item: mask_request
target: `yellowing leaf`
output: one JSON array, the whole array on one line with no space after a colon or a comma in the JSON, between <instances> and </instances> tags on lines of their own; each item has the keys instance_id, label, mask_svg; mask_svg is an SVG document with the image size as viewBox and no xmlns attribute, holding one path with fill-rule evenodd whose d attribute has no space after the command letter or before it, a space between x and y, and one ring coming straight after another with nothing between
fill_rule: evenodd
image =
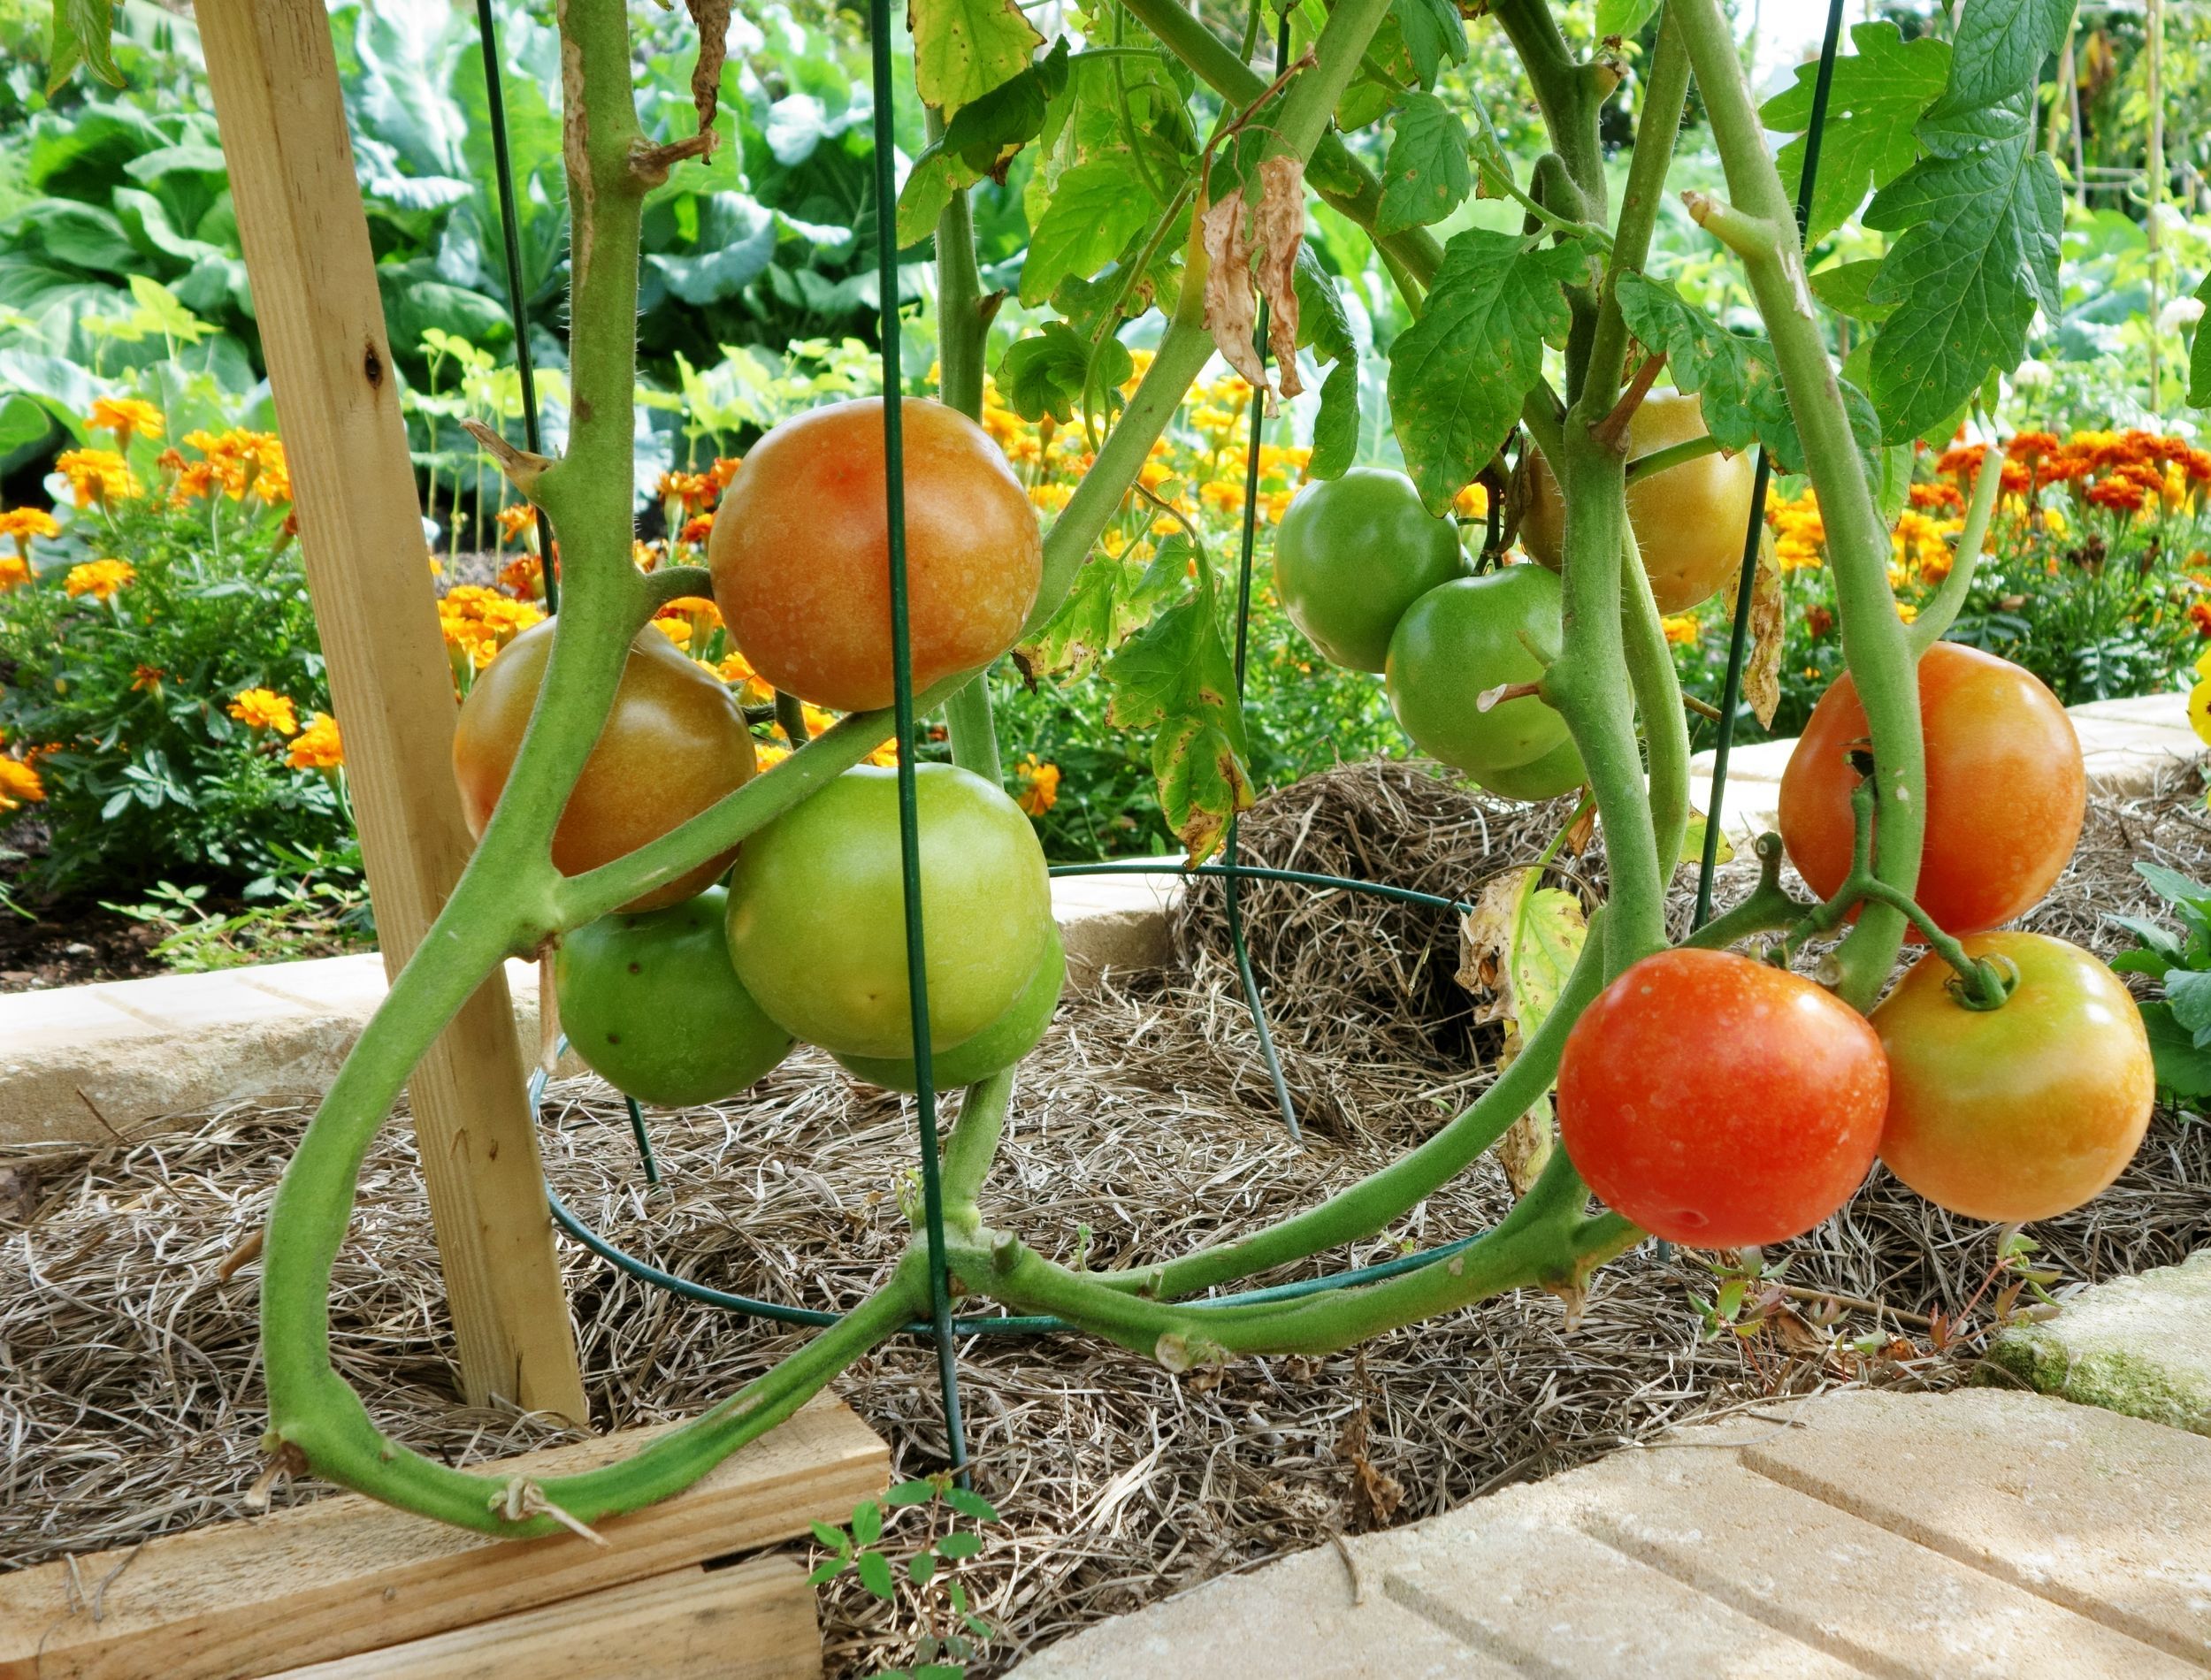
<instances>
[{"instance_id":1,"label":"yellowing leaf","mask_svg":"<svg viewBox=\"0 0 2211 1680\"><path fill-rule=\"evenodd\" d=\"M960 107L994 89L1022 71L1043 39L1012 0L910 0L907 22L914 43L916 81L922 98L949 118Z\"/></svg>"},{"instance_id":2,"label":"yellowing leaf","mask_svg":"<svg viewBox=\"0 0 2211 1680\"><path fill-rule=\"evenodd\" d=\"M1552 1010L1587 936L1580 902L1572 893L1538 886L1542 871L1530 867L1508 871L1488 882L1462 927L1462 960L1457 978L1477 999L1476 1021L1503 1020L1506 1040L1499 1060L1508 1063ZM1551 1147L1549 1101L1546 1095L1511 1127L1497 1145L1499 1157L1516 1194L1524 1194L1539 1175Z\"/></svg>"},{"instance_id":3,"label":"yellowing leaf","mask_svg":"<svg viewBox=\"0 0 2211 1680\"><path fill-rule=\"evenodd\" d=\"M1688 820L1677 867L1700 867L1707 836L1708 821L1703 813L1692 812ZM1722 831L1714 858L1718 863L1731 862L1736 855L1734 848Z\"/></svg>"},{"instance_id":4,"label":"yellowing leaf","mask_svg":"<svg viewBox=\"0 0 2211 1680\"><path fill-rule=\"evenodd\" d=\"M1769 527L1762 535L1759 562L1754 581L1749 622L1750 645L1744 668L1742 693L1762 726L1769 726L1779 703L1780 693L1779 675L1784 640L1782 579L1775 556L1773 534ZM1730 588L1730 614L1739 588L1739 583Z\"/></svg>"}]
</instances>

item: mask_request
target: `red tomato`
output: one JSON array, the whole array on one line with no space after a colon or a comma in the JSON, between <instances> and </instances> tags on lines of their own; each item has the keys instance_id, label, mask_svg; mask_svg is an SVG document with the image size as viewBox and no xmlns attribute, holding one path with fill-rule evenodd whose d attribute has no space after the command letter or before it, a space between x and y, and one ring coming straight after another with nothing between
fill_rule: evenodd
<instances>
[{"instance_id":1,"label":"red tomato","mask_svg":"<svg viewBox=\"0 0 2211 1680\"><path fill-rule=\"evenodd\" d=\"M632 641L612 710L563 810L552 840L552 860L564 874L578 874L623 856L669 832L748 780L757 767L753 743L738 706L723 684L648 625ZM518 635L477 678L461 709L452 752L455 770L470 831L480 838L513 766L550 656L555 626L550 619ZM622 908L630 913L658 908L693 897L721 875L735 855L734 848Z\"/></svg>"},{"instance_id":2,"label":"red tomato","mask_svg":"<svg viewBox=\"0 0 2211 1680\"><path fill-rule=\"evenodd\" d=\"M777 688L822 706L850 712L891 706L893 693L882 400L863 399L814 409L776 426L750 450L715 514L708 546L715 596L728 630L758 674ZM905 399L902 410L910 642L915 690L988 663L1013 645L1036 599L1041 579L1041 546L1035 509L995 443L965 415L933 401Z\"/></svg>"},{"instance_id":3,"label":"red tomato","mask_svg":"<svg viewBox=\"0 0 2211 1680\"><path fill-rule=\"evenodd\" d=\"M1926 836L1916 897L1936 924L1955 935L1980 931L2014 919L2039 901L2069 860L2085 815L2085 775L2077 736L2060 703L2035 676L2015 664L1978 650L1943 641L1929 649L1917 668L1926 751ZM1823 897L1835 892L1848 875L1854 836L1849 799L1859 778L1848 761L1851 745L1867 738L1869 725L1851 677L1845 674L1822 696L1786 768L1779 793L1779 826L1791 859L1811 888Z\"/></svg>"},{"instance_id":4,"label":"red tomato","mask_svg":"<svg viewBox=\"0 0 2211 1680\"><path fill-rule=\"evenodd\" d=\"M1774 1242L1804 1233L1837 1210L1862 1182L1875 1158L1888 1088L1879 1042L1863 1017L1805 978L1731 953L1687 949L1661 951L1631 966L1594 1001L1569 1033L1557 1088L1560 1137L1577 1170L1608 1206L1658 1236L1692 1248L1728 1249Z\"/></svg>"},{"instance_id":5,"label":"red tomato","mask_svg":"<svg viewBox=\"0 0 2211 1680\"><path fill-rule=\"evenodd\" d=\"M1888 1058L1892 1081L1880 1157L1901 1180L1931 1202L1969 1218L2007 1223L2053 1217L2089 1202L2116 1178L2138 1147L2153 1111L2156 1076L2140 1014L2122 981L2092 955L2063 941L2022 932L2001 932L1962 940L1968 954L2009 959L2020 981L2002 1008L1983 1011L1965 1007L1947 989L1953 971L1935 954L1922 958L1871 1016Z\"/></svg>"}]
</instances>

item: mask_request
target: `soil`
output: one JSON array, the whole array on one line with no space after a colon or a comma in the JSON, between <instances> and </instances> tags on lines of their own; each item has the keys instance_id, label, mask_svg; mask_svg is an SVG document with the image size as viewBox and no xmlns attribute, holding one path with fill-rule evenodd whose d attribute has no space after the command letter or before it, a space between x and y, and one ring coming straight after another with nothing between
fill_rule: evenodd
<instances>
[{"instance_id":1,"label":"soil","mask_svg":"<svg viewBox=\"0 0 2211 1680\"><path fill-rule=\"evenodd\" d=\"M0 993L138 977L164 972L164 965L151 953L159 932L91 900L40 901L18 884L24 863L44 849L43 827L32 821L11 826L0 850ZM8 913L7 903L12 902L18 913Z\"/></svg>"}]
</instances>

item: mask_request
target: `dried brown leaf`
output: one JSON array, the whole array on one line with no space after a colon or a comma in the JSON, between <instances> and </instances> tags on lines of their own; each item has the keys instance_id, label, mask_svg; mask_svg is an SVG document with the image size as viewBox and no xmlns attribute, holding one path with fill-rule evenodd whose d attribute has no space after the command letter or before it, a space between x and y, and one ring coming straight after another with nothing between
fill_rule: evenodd
<instances>
[{"instance_id":1,"label":"dried brown leaf","mask_svg":"<svg viewBox=\"0 0 2211 1680\"><path fill-rule=\"evenodd\" d=\"M718 94L732 8L731 0L686 0L687 9L700 34L699 53L690 82L700 136L712 135L718 111ZM714 141L708 141L707 154L711 156Z\"/></svg>"},{"instance_id":2,"label":"dried brown leaf","mask_svg":"<svg viewBox=\"0 0 2211 1680\"><path fill-rule=\"evenodd\" d=\"M1295 157L1274 157L1259 164L1260 196L1255 206L1235 194L1205 208L1199 234L1209 261L1205 286L1205 323L1221 355L1262 396L1267 413L1274 413L1277 398L1255 341L1258 298L1266 297L1269 311L1268 346L1275 359L1281 397L1294 397L1303 390L1295 359L1300 315L1293 280L1304 229L1303 164Z\"/></svg>"},{"instance_id":3,"label":"dried brown leaf","mask_svg":"<svg viewBox=\"0 0 2211 1680\"><path fill-rule=\"evenodd\" d=\"M1754 579L1749 625L1751 641L1744 668L1743 692L1761 726L1770 726L1780 700L1779 671L1785 640L1782 581L1775 554L1772 535L1769 529L1762 538L1759 563Z\"/></svg>"}]
</instances>

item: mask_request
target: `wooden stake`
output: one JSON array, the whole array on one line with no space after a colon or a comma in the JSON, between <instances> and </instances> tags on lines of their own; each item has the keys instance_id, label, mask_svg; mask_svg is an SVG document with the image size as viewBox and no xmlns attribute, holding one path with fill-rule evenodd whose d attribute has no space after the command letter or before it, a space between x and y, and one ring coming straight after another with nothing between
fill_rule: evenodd
<instances>
[{"instance_id":1,"label":"wooden stake","mask_svg":"<svg viewBox=\"0 0 2211 1680\"><path fill-rule=\"evenodd\" d=\"M324 6L317 0L202 0L197 15L244 253L291 471L302 550L344 745L369 884L387 972L395 975L437 913L472 849L448 765L455 709L399 398ZM581 1421L588 1417L524 1095L524 1069L503 974L496 971L457 1015L413 1075L410 1100L468 1400L479 1405L493 1395Z\"/></svg>"}]
</instances>

